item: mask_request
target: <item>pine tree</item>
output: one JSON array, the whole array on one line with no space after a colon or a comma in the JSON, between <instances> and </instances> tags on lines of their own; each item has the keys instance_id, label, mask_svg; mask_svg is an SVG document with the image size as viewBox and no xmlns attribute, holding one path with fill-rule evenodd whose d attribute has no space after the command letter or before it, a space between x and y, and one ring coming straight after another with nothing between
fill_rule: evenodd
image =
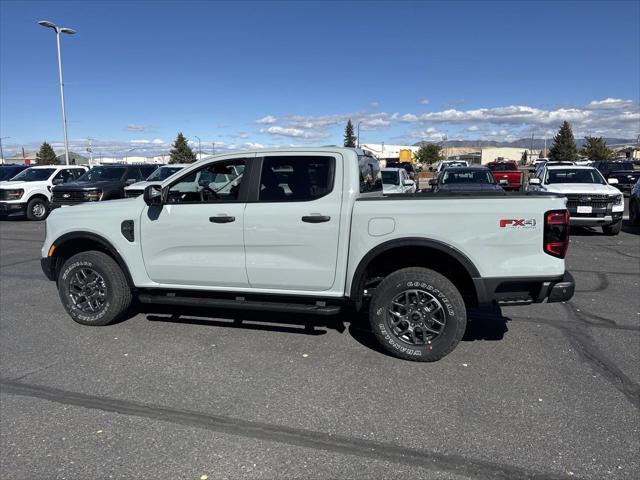
<instances>
[{"instance_id":1,"label":"pine tree","mask_svg":"<svg viewBox=\"0 0 640 480\"><path fill-rule=\"evenodd\" d=\"M350 119L349 119L347 124L345 128L344 141L344 146L347 147L355 147L356 145L356 137L354 134L354 130L353 125Z\"/></svg>"},{"instance_id":2,"label":"pine tree","mask_svg":"<svg viewBox=\"0 0 640 480\"><path fill-rule=\"evenodd\" d=\"M521 156L521 163L522 165L526 165L528 158L527 150L524 150Z\"/></svg>"},{"instance_id":3,"label":"pine tree","mask_svg":"<svg viewBox=\"0 0 640 480\"><path fill-rule=\"evenodd\" d=\"M40 149L36 156L37 164L42 165L53 165L57 164L57 157L52 147L45 141L40 148Z\"/></svg>"},{"instance_id":4,"label":"pine tree","mask_svg":"<svg viewBox=\"0 0 640 480\"><path fill-rule=\"evenodd\" d=\"M577 160L577 148L570 124L566 121L564 121L559 130L558 134L554 137L554 141L549 153L549 159L553 161L573 161Z\"/></svg>"},{"instance_id":5,"label":"pine tree","mask_svg":"<svg viewBox=\"0 0 640 480\"><path fill-rule=\"evenodd\" d=\"M177 137L170 152L170 158L169 163L191 163L197 160L196 156L192 150L189 146L186 139L180 131L177 136Z\"/></svg>"},{"instance_id":6,"label":"pine tree","mask_svg":"<svg viewBox=\"0 0 640 480\"><path fill-rule=\"evenodd\" d=\"M585 136L585 144L580 153L589 160L608 160L614 157L614 152L606 146L606 142L603 137L597 137Z\"/></svg>"}]
</instances>

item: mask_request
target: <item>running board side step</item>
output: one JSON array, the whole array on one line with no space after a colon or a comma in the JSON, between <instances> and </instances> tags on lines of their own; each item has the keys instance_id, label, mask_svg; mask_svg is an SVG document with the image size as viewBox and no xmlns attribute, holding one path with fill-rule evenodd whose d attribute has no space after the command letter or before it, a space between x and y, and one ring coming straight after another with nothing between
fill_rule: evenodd
<instances>
[{"instance_id":1,"label":"running board side step","mask_svg":"<svg viewBox=\"0 0 640 480\"><path fill-rule=\"evenodd\" d=\"M326 305L325 302L318 302L315 304L307 304L287 303L245 300L242 296L235 299L224 299L197 297L180 296L162 295L140 294L137 299L142 303L147 304L159 304L181 306L214 308L248 310L257 310L290 313L312 314L325 316L338 314L340 311L340 306L332 305Z\"/></svg>"}]
</instances>

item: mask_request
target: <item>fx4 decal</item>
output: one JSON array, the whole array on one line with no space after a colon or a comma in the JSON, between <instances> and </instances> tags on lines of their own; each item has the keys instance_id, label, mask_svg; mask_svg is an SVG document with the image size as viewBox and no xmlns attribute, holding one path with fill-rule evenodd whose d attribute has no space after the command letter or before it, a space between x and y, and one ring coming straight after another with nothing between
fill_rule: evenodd
<instances>
[{"instance_id":1,"label":"fx4 decal","mask_svg":"<svg viewBox=\"0 0 640 480\"><path fill-rule=\"evenodd\" d=\"M536 219L500 219L499 224L500 228L535 228L536 224Z\"/></svg>"}]
</instances>

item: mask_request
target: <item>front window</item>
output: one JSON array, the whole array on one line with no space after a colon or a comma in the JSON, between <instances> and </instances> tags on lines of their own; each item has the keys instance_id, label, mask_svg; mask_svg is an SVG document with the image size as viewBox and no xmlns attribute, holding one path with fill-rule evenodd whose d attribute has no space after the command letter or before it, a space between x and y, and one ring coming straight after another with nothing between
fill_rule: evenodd
<instances>
[{"instance_id":1,"label":"front window","mask_svg":"<svg viewBox=\"0 0 640 480\"><path fill-rule=\"evenodd\" d=\"M215 162L180 179L169 188L167 196L167 202L176 204L187 203L214 203L238 200L246 160L240 159L231 160Z\"/></svg>"},{"instance_id":2,"label":"front window","mask_svg":"<svg viewBox=\"0 0 640 480\"><path fill-rule=\"evenodd\" d=\"M125 167L102 167L98 166L93 168L89 170L80 177L77 181L86 181L90 182L103 181L109 181L120 180L126 172L127 168Z\"/></svg>"},{"instance_id":3,"label":"front window","mask_svg":"<svg viewBox=\"0 0 640 480\"><path fill-rule=\"evenodd\" d=\"M382 174L382 180L383 184L388 185L399 185L399 181L398 172L394 171L384 171L383 169Z\"/></svg>"},{"instance_id":4,"label":"front window","mask_svg":"<svg viewBox=\"0 0 640 480\"><path fill-rule=\"evenodd\" d=\"M163 166L154 171L147 179L147 181L162 181L168 178L175 173L179 171L185 167L171 166Z\"/></svg>"},{"instance_id":5,"label":"front window","mask_svg":"<svg viewBox=\"0 0 640 480\"><path fill-rule=\"evenodd\" d=\"M51 168L28 168L17 175L10 180L15 181L22 181L26 182L37 181L42 181L46 180L54 173L55 169Z\"/></svg>"},{"instance_id":6,"label":"front window","mask_svg":"<svg viewBox=\"0 0 640 480\"><path fill-rule=\"evenodd\" d=\"M495 181L490 171L480 170L476 171L472 170L456 170L446 169L442 175L441 184L467 184L471 183L476 184L494 184Z\"/></svg>"},{"instance_id":7,"label":"front window","mask_svg":"<svg viewBox=\"0 0 640 480\"><path fill-rule=\"evenodd\" d=\"M575 183L592 184L606 184L605 180L599 172L595 169L551 169L553 170L548 170L546 183L549 184Z\"/></svg>"}]
</instances>

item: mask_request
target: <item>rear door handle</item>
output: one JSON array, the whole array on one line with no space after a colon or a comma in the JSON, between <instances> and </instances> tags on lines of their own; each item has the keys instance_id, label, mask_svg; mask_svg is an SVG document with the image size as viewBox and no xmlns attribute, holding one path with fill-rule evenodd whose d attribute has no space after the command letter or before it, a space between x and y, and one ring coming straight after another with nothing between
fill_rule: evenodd
<instances>
[{"instance_id":1,"label":"rear door handle","mask_svg":"<svg viewBox=\"0 0 640 480\"><path fill-rule=\"evenodd\" d=\"M312 223L321 223L330 221L331 217L330 216L316 215L310 215L306 216L303 216L302 219L303 222Z\"/></svg>"},{"instance_id":2,"label":"rear door handle","mask_svg":"<svg viewBox=\"0 0 640 480\"><path fill-rule=\"evenodd\" d=\"M209 221L213 223L227 223L234 222L236 217L224 215L218 215L220 216L215 216L209 217Z\"/></svg>"}]
</instances>

